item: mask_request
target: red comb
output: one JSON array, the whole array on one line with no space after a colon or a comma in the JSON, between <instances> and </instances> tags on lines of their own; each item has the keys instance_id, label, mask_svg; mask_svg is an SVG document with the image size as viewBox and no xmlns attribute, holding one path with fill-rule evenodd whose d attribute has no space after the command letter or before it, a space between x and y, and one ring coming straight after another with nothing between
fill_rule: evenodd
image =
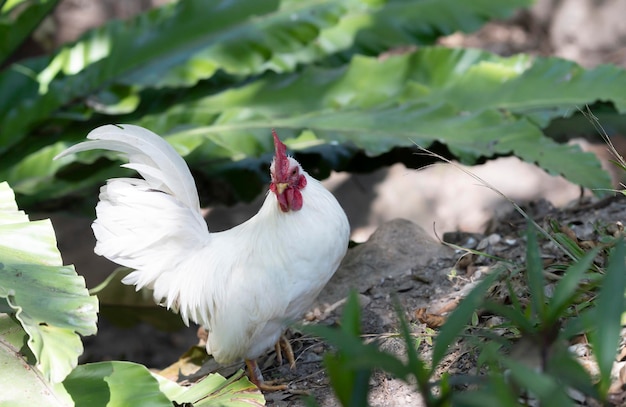
<instances>
[{"instance_id":1,"label":"red comb","mask_svg":"<svg viewBox=\"0 0 626 407\"><path fill-rule=\"evenodd\" d=\"M276 174L279 179L284 179L287 175L289 168L289 163L287 159L286 149L286 145L280 140L275 130L272 129L275 147L275 168Z\"/></svg>"}]
</instances>

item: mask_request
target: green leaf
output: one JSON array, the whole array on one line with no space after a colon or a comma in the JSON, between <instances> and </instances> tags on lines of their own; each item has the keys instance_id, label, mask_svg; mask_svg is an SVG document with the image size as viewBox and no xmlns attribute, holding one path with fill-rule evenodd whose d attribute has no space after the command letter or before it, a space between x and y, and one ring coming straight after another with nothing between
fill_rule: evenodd
<instances>
[{"instance_id":1,"label":"green leaf","mask_svg":"<svg viewBox=\"0 0 626 407\"><path fill-rule=\"evenodd\" d=\"M357 294L353 289L349 295L342 314L340 330L322 326L305 326L303 331L324 337L328 342L336 346L337 350L324 356L324 365L330 379L331 385L337 397L343 406L354 405L364 405L367 401L367 395L369 391L369 379L372 373L372 365L378 368L389 367L387 363L392 362L392 369L396 368L398 363L403 367L402 363L390 356L380 358L381 354L375 347L363 344L360 338L360 313Z\"/></svg>"},{"instance_id":2,"label":"green leaf","mask_svg":"<svg viewBox=\"0 0 626 407\"><path fill-rule=\"evenodd\" d=\"M228 380L217 374L212 374L191 386L182 386L149 371L145 366L129 362L114 361L106 362L90 363L78 366L65 380L62 384L77 406L106 406L110 407L139 406L172 406L173 400L180 405L189 403L196 407L217 406L242 407L252 405L265 405L263 395L240 371Z\"/></svg>"},{"instance_id":3,"label":"green leaf","mask_svg":"<svg viewBox=\"0 0 626 407\"><path fill-rule=\"evenodd\" d=\"M594 384L595 380L591 376L589 372L575 359L575 356L562 344L557 344L556 349L552 348L551 356L548 360L547 373L556 378L564 385L582 392L586 395L597 400L600 399L598 390Z\"/></svg>"},{"instance_id":4,"label":"green leaf","mask_svg":"<svg viewBox=\"0 0 626 407\"><path fill-rule=\"evenodd\" d=\"M2 8L0 16L0 37L2 40L0 43L0 67L11 55L36 28L43 20L46 16L50 14L60 0L38 0L36 1L20 1L19 4L6 5Z\"/></svg>"},{"instance_id":5,"label":"green leaf","mask_svg":"<svg viewBox=\"0 0 626 407\"><path fill-rule=\"evenodd\" d=\"M7 181L10 182L14 189L21 193L30 194L36 191L46 194L47 192L46 183L49 183L53 176L64 164L62 161L54 161L53 158L67 147L64 143L56 143L44 147L37 151L23 157L19 163L8 168L6 173L2 174Z\"/></svg>"},{"instance_id":6,"label":"green leaf","mask_svg":"<svg viewBox=\"0 0 626 407\"><path fill-rule=\"evenodd\" d=\"M63 196L74 189L93 184L95 178L70 183L42 165L28 165L36 174L12 170L22 157L35 155L53 140L76 141L103 120L101 116L85 124L67 124L70 106L84 103L104 112L131 112L139 97L145 99L136 115L123 118L167 136L186 154L195 173L233 177L229 170L256 174L256 186L237 189L240 197L256 196L267 175L255 159L272 151L268 128L276 127L294 149L323 155L325 170L341 168L358 149L377 156L396 147L428 146L439 141L465 163L471 164L482 158L512 154L585 187L595 189L610 188L610 178L593 154L581 152L577 146L561 145L544 135L542 129L554 118L574 112L576 107L599 100L611 102L622 112L625 104L619 83L626 83L625 71L614 66L587 70L565 60L522 55L504 58L483 51L429 47L371 58L356 55L347 66L341 56L318 67L309 64L343 48L348 56L365 50L374 36L386 47L418 43L445 32L472 29L492 15L502 16L526 2L460 1L295 1L251 3L237 0L221 8L219 1L195 13L199 0L157 9L126 23L115 22L88 35L58 54L53 63L41 58L12 67L0 75L0 117L3 128L0 132L0 177L6 176L20 193L38 195L33 201ZM203 13L214 8L220 24L209 25ZM23 137L34 128L43 131L35 141ZM216 68L232 74L209 79ZM185 93L162 86L185 87L195 85ZM294 68L307 62L310 67Z\"/></svg>"},{"instance_id":7,"label":"green leaf","mask_svg":"<svg viewBox=\"0 0 626 407\"><path fill-rule=\"evenodd\" d=\"M417 379L418 385L422 391L422 396L428 399L431 395L428 382L430 375L430 371L423 360L419 356L416 351L417 346L413 347L413 338L410 333L409 326L406 320L403 310L398 302L395 303L395 308L400 324L400 332L407 348L408 369ZM404 372L400 371L395 374L397 377L406 379L404 375L399 375L398 373Z\"/></svg>"},{"instance_id":8,"label":"green leaf","mask_svg":"<svg viewBox=\"0 0 626 407\"><path fill-rule=\"evenodd\" d=\"M391 354L379 350L372 344L365 345L358 336L354 336L342 330L329 328L329 327L318 325L306 325L299 328L308 333L319 336L326 340L328 343L337 348L337 351L346 355L346 359L341 361L341 368L362 369L369 369L371 370L379 368L394 375L396 377L405 380L411 372L408 366Z\"/></svg>"},{"instance_id":9,"label":"green leaf","mask_svg":"<svg viewBox=\"0 0 626 407\"><path fill-rule=\"evenodd\" d=\"M168 4L140 15L127 22L113 20L103 27L90 31L74 44L64 47L51 59L41 61L46 65L45 69L34 69L28 73L37 77L34 87L31 79L17 90L22 96L0 111L0 151L21 140L32 125L39 120L50 118L60 108L78 99L91 98L87 103L94 109L109 112L102 88L112 86L132 86L135 91L147 87L173 87L194 85L200 80L210 78L219 69L238 75L251 75L270 69L279 71L292 69L300 62L309 60L311 56L303 52L303 46L316 40L321 29L335 23L344 11L342 3L331 1L287 1L282 4L278 1L225 1L190 0ZM17 67L12 66L8 71L0 75L0 83L10 82L6 77L16 76ZM14 96L0 91L0 99ZM133 99L124 109L132 109Z\"/></svg>"},{"instance_id":10,"label":"green leaf","mask_svg":"<svg viewBox=\"0 0 626 407\"><path fill-rule=\"evenodd\" d=\"M290 76L268 77L244 86L177 106L153 116L148 115L136 123L163 135L169 135L170 142L197 146L204 163L209 156L238 159L271 151L267 129L274 126L284 138L296 136L305 130L310 130L305 147L335 142L354 145L365 150L370 155L382 154L394 147L411 147L414 142L426 148L435 141L443 142L466 163L472 164L480 157L514 154L526 161L537 164L552 174L560 174L572 181L590 188L607 188L611 183L594 154L581 152L577 146L561 145L543 135L539 126L525 117L501 113L510 106L505 97L500 97L500 104L494 105L489 95L503 92L509 80L524 73L517 66L525 67L533 62L527 57L502 58L481 51L429 48L385 59L355 57L349 66L332 69L311 68ZM471 79L472 67L480 68L484 64L501 67L502 72L489 84L483 84L479 92L465 90L465 83ZM537 82L537 94L551 97L549 77L543 83ZM592 101L587 94L579 94L581 104ZM528 109L534 108L535 102L529 102ZM621 79L626 83L626 75Z\"/></svg>"},{"instance_id":11,"label":"green leaf","mask_svg":"<svg viewBox=\"0 0 626 407\"><path fill-rule=\"evenodd\" d=\"M483 306L488 310L506 318L515 326L525 333L531 333L535 331L535 325L527 317L523 312L523 309L504 305L496 302L487 300Z\"/></svg>"},{"instance_id":12,"label":"green leaf","mask_svg":"<svg viewBox=\"0 0 626 407\"><path fill-rule=\"evenodd\" d=\"M379 350L374 344L364 344L360 337L360 316L357 293L352 290L342 312L341 329L333 329L325 326L315 325L308 325L299 327L305 332L320 336L336 348L336 352L325 355L324 363L330 379L332 387L337 397L344 406L352 405L357 406L366 405L369 388L369 378L374 370L380 369L401 379L406 381L417 363L414 359L413 364L408 366L395 356ZM415 350L411 348L413 339L407 334L408 338L407 345L415 357ZM423 365L421 370L426 370Z\"/></svg>"},{"instance_id":13,"label":"green leaf","mask_svg":"<svg viewBox=\"0 0 626 407\"><path fill-rule=\"evenodd\" d=\"M573 406L573 400L568 397L562 384L553 376L543 373L524 364L507 357L502 357L502 364L509 369L512 379L524 389L530 393L531 397L537 398L541 405L552 406L563 406L561 407Z\"/></svg>"},{"instance_id":14,"label":"green leaf","mask_svg":"<svg viewBox=\"0 0 626 407\"><path fill-rule=\"evenodd\" d=\"M620 336L622 314L624 310L624 295L626 288L626 275L624 271L626 255L626 249L623 239L620 239L610 254L606 271L596 302L595 314L597 330L591 337L592 348L600 371L600 379L599 388L602 395L606 397L611 381L611 371L615 357Z\"/></svg>"},{"instance_id":15,"label":"green leaf","mask_svg":"<svg viewBox=\"0 0 626 407\"><path fill-rule=\"evenodd\" d=\"M161 392L159 383L145 366L129 362L114 361L110 362L90 363L78 366L61 384L72 398L76 406L94 406L121 407L125 406L144 407L171 407L172 403L165 394Z\"/></svg>"},{"instance_id":16,"label":"green leaf","mask_svg":"<svg viewBox=\"0 0 626 407\"><path fill-rule=\"evenodd\" d=\"M345 366L346 359L345 356L330 354L324 355L324 366L329 377L332 388L337 398L340 402L342 406L359 406L366 405L369 391L369 382L372 372L370 369L352 369Z\"/></svg>"},{"instance_id":17,"label":"green leaf","mask_svg":"<svg viewBox=\"0 0 626 407\"><path fill-rule=\"evenodd\" d=\"M355 0L335 1L331 0L235 1L188 0L153 9L126 22L112 21L103 27L90 31L78 41L59 50L53 58L44 58L34 66L12 66L5 76L15 76L16 70L36 77L36 81L11 81L0 78L0 82L21 83L19 90L5 94L0 91L0 100L7 96L19 102L0 108L0 145L5 147L20 140L33 123L54 115L59 108L88 97L87 104L97 111L108 113L113 111L102 98L108 91L100 92L103 87L125 85L133 87L135 91L147 87L186 87L211 77L219 70L238 76L254 75L270 70L277 72L293 71L299 64L312 62L355 45L355 49L373 52L425 41L431 44L441 34L475 30L489 18L506 16L516 8L530 4L529 0L515 0L504 4L497 0L484 0L468 3L456 0L408 2L378 2ZM21 29L11 25L12 32ZM22 94L21 98L13 98L16 93ZM125 108L132 109L132 103Z\"/></svg>"},{"instance_id":18,"label":"green leaf","mask_svg":"<svg viewBox=\"0 0 626 407\"><path fill-rule=\"evenodd\" d=\"M599 247L590 251L579 260L569 266L563 274L563 278L559 281L554 290L552 297L549 302L547 308L546 323L549 325L557 322L564 312L566 308L572 304L576 296L580 284L585 274L593 264L593 262L599 251Z\"/></svg>"},{"instance_id":19,"label":"green leaf","mask_svg":"<svg viewBox=\"0 0 626 407\"><path fill-rule=\"evenodd\" d=\"M517 396L512 390L504 377L500 374L495 373L489 375L487 385L473 391L455 392L452 397L454 407L519 407Z\"/></svg>"},{"instance_id":20,"label":"green leaf","mask_svg":"<svg viewBox=\"0 0 626 407\"><path fill-rule=\"evenodd\" d=\"M243 371L240 370L228 380L218 374L211 374L190 387L184 387L155 375L159 381L161 386L161 390L172 400L179 404L188 403L192 403L194 407L224 406L233 407L260 406L265 405L265 398L258 388L248 380Z\"/></svg>"},{"instance_id":21,"label":"green leaf","mask_svg":"<svg viewBox=\"0 0 626 407\"><path fill-rule=\"evenodd\" d=\"M341 329L344 334L353 336L358 338L361 334L361 316L357 294L353 289L349 295L343 309L341 320Z\"/></svg>"},{"instance_id":22,"label":"green leaf","mask_svg":"<svg viewBox=\"0 0 626 407\"><path fill-rule=\"evenodd\" d=\"M28 336L18 321L12 318L7 314L0 314L0 367L0 387L2 391L0 395L0 406L15 407L48 406L52 407L63 406L73 406L73 404L62 389L58 389L49 382L38 369L33 369L29 361L35 358L26 345Z\"/></svg>"},{"instance_id":23,"label":"green leaf","mask_svg":"<svg viewBox=\"0 0 626 407\"><path fill-rule=\"evenodd\" d=\"M456 308L450 315L440 330L436 338L432 354L432 366L438 366L447 352L448 348L458 337L465 328L470 320L473 313L481 304L484 298L485 293L498 277L503 270L502 268L494 268L489 275L488 275L474 287L466 297L460 302ZM434 368L431 373L435 371Z\"/></svg>"},{"instance_id":24,"label":"green leaf","mask_svg":"<svg viewBox=\"0 0 626 407\"><path fill-rule=\"evenodd\" d=\"M545 312L546 312L544 288L545 282L543 275L543 266L537 238L537 232L534 226L531 222L527 222L527 230L526 235L527 239L526 262L526 273L533 312L538 321L544 321Z\"/></svg>"},{"instance_id":25,"label":"green leaf","mask_svg":"<svg viewBox=\"0 0 626 407\"><path fill-rule=\"evenodd\" d=\"M360 53L373 55L410 44L423 45L433 45L439 37L458 32L471 32L480 28L486 21L496 18L506 18L517 8L531 5L532 1L524 0L503 1L491 0L481 0L469 2L454 0L424 0L420 1L344 1L348 5L354 5L335 27L323 29L319 41L327 51L343 51L347 54Z\"/></svg>"},{"instance_id":26,"label":"green leaf","mask_svg":"<svg viewBox=\"0 0 626 407\"><path fill-rule=\"evenodd\" d=\"M0 298L6 299L9 307L28 335L28 346L37 359L37 367L51 383L61 382L77 364L77 359L83 350L79 335L95 335L98 305L96 298L88 294L83 278L77 275L73 266L62 266L62 260L57 248L53 229L49 220L29 222L22 212L17 211L13 196L7 183L0 183L0 197L9 200L1 205L3 209L0 215L0 286Z\"/></svg>"}]
</instances>

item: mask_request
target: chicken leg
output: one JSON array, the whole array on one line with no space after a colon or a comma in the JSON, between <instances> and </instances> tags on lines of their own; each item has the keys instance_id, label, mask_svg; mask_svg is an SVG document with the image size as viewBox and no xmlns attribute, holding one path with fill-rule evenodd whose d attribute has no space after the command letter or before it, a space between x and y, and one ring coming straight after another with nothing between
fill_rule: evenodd
<instances>
[{"instance_id":1,"label":"chicken leg","mask_svg":"<svg viewBox=\"0 0 626 407\"><path fill-rule=\"evenodd\" d=\"M255 360L246 359L245 361L248 371L249 378L251 382L257 386L261 391L266 392L271 392L287 390L289 386L285 384L277 385L273 385L268 383L264 381L262 373Z\"/></svg>"},{"instance_id":2,"label":"chicken leg","mask_svg":"<svg viewBox=\"0 0 626 407\"><path fill-rule=\"evenodd\" d=\"M293 350L288 340L284 334L282 334L278 341L275 345L275 349L277 357L278 363L281 366L283 362L283 356L282 358L283 351L289 364L291 370L295 369L296 365L294 354Z\"/></svg>"},{"instance_id":3,"label":"chicken leg","mask_svg":"<svg viewBox=\"0 0 626 407\"><path fill-rule=\"evenodd\" d=\"M245 361L247 367L250 380L261 390L267 392L288 390L288 386L284 384L280 385L274 385L264 381L261 371L256 361L247 359ZM275 349L279 366L283 364L283 351L291 369L294 369L296 364L293 350L286 336L283 334L275 345Z\"/></svg>"}]
</instances>

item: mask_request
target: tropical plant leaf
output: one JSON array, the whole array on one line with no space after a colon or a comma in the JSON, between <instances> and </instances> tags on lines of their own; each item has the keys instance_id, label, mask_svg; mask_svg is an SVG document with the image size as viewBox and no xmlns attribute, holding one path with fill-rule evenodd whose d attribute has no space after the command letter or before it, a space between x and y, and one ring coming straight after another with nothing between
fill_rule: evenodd
<instances>
[{"instance_id":1,"label":"tropical plant leaf","mask_svg":"<svg viewBox=\"0 0 626 407\"><path fill-rule=\"evenodd\" d=\"M218 374L211 374L197 383L190 387L183 387L158 375L154 375L159 382L162 391L172 400L181 405L185 403L189 403L196 407L222 406L235 407L260 406L265 405L265 401L264 397L257 387L252 384L244 374L241 370L228 379L226 379Z\"/></svg>"},{"instance_id":2,"label":"tropical plant leaf","mask_svg":"<svg viewBox=\"0 0 626 407\"><path fill-rule=\"evenodd\" d=\"M387 1L383 0L365 1L357 1L347 0L346 4L353 5L336 26L322 30L319 41L328 53L342 51L344 59L355 53L374 55L399 47L411 45L433 45L439 37L458 32L471 32L477 30L488 20L509 17L515 9L526 6L530 6L533 2L526 0L516 0L504 2L495 0L483 0L468 2L455 0Z\"/></svg>"},{"instance_id":3,"label":"tropical plant leaf","mask_svg":"<svg viewBox=\"0 0 626 407\"><path fill-rule=\"evenodd\" d=\"M58 109L77 99L85 99L88 106L103 112L110 112L107 103L111 90L102 90L103 87L117 86L117 92L127 93L130 86L135 92L145 87L160 87L191 86L200 80L210 78L219 68L231 74L248 75L271 69L278 70L293 69L297 63L311 58L303 54L303 46L315 40L323 27L336 23L345 7L342 3L330 1L247 1L225 1L189 0L170 4L144 13L128 22L112 21L101 28L90 31L76 43L63 48L51 59L44 58L37 64L39 69L27 65L21 68L13 67L0 75L0 83L14 82L6 79L28 73L29 81L14 81L22 87L11 86L12 94L1 95L15 99L15 93L20 94L19 103L5 106L6 110L0 110L0 150L5 149L21 140L36 121L53 116ZM119 104L118 98L114 98L114 106Z\"/></svg>"},{"instance_id":4,"label":"tropical plant leaf","mask_svg":"<svg viewBox=\"0 0 626 407\"><path fill-rule=\"evenodd\" d=\"M25 1L9 2L12 4L5 4L0 10L0 37L2 40L0 43L0 66L2 66L8 58L37 27L48 14L52 11L60 0L37 0L35 1Z\"/></svg>"},{"instance_id":5,"label":"tropical plant leaf","mask_svg":"<svg viewBox=\"0 0 626 407\"><path fill-rule=\"evenodd\" d=\"M626 97L613 86L616 81L622 83L626 81L626 70L613 65L602 65L593 69L586 69L571 61L552 57L548 58L534 58L528 55L522 54L511 57L501 57L478 50L454 50L437 47L432 47L415 56L415 63L422 65L418 82L430 91L420 96L436 103L446 101L463 110L469 110L498 108L532 117L543 128L551 119L575 112L577 107L600 100L612 102L620 112L626 111Z\"/></svg>"},{"instance_id":6,"label":"tropical plant leaf","mask_svg":"<svg viewBox=\"0 0 626 407\"><path fill-rule=\"evenodd\" d=\"M437 36L455 30L471 30L491 16L504 16L527 1L500 2L488 0L467 3L456 0L388 1L345 0L340 2L322 1L245 2L214 2L202 9L202 0L194 0L151 11L126 23L114 22L83 37L80 41L60 51L54 59L38 59L15 66L0 75L0 89L9 93L0 100L1 148L6 150L0 161L0 178L9 179L19 193L33 196L32 201L64 196L70 191L95 183L96 177L70 181L55 176L59 169L43 161L66 142L49 145L50 140L77 140L92 128L79 123L59 132L76 111L63 107L78 104L89 95L88 108L110 114L134 111L140 96L149 99L130 121L170 137L170 141L189 157L193 169L207 175L244 169L257 174L257 183L238 190L238 196L249 199L259 192L267 170L253 160L272 151L267 129L277 127L285 137L296 137L290 147L324 153L323 174L347 161L359 149L376 156L396 147L411 147L413 141L425 147L439 141L466 164L481 158L512 154L591 189L610 188L610 180L594 155L581 152L577 147L557 144L541 132L553 118L569 114L579 105L605 99L624 111L624 97L617 90L626 79L621 68L605 66L588 71L568 61L520 56L504 58L478 50L457 50L433 47L376 58L354 57L349 65L332 68L313 67L288 75L299 63L311 63L338 51L375 53L375 36L382 48L427 43ZM28 131L50 115L59 118L55 136L22 141ZM245 80L247 85L222 91L218 82L197 80L210 78L217 69L231 74L229 85ZM192 91L181 94L162 87L185 87L195 85ZM219 20L219 24L206 24L206 10ZM249 48L246 59L238 55ZM341 142L342 148L327 148Z\"/></svg>"},{"instance_id":7,"label":"tropical plant leaf","mask_svg":"<svg viewBox=\"0 0 626 407\"><path fill-rule=\"evenodd\" d=\"M211 374L191 386L182 386L149 371L145 366L131 362L113 361L84 364L77 367L62 383L65 390L72 398L76 406L140 406L153 407L163 406L171 407L174 401L179 405L188 405L196 407L215 406L233 407L258 406L265 405L265 400L261 392L240 371L228 380L218 374Z\"/></svg>"},{"instance_id":8,"label":"tropical plant leaf","mask_svg":"<svg viewBox=\"0 0 626 407\"><path fill-rule=\"evenodd\" d=\"M74 405L61 389L58 389L49 382L38 369L34 369L27 361L35 358L26 344L28 336L18 321L7 314L0 314L0 365L2 369L0 373L0 406L23 407L39 406L62 407L68 407Z\"/></svg>"},{"instance_id":9,"label":"tropical plant leaf","mask_svg":"<svg viewBox=\"0 0 626 407\"><path fill-rule=\"evenodd\" d=\"M225 92L201 101L198 106L210 114L234 108L249 107L263 114L277 114L289 115L294 112L316 111L322 108L365 107L379 104L392 98L402 101L422 102L436 106L446 102L463 111L502 109L534 118L551 119L575 108L599 100L612 101L621 113L626 110L626 97L615 88L614 83L626 83L626 71L616 66L604 65L594 69L587 70L570 61L556 58L535 58L523 54L505 58L477 49L452 49L440 47L429 47L423 49L381 59L361 58L352 61L351 65L333 70L316 70L312 68L297 76L291 76L287 85L282 77L264 79L230 93ZM294 94L295 90L304 91Z\"/></svg>"},{"instance_id":10,"label":"tropical plant leaf","mask_svg":"<svg viewBox=\"0 0 626 407\"><path fill-rule=\"evenodd\" d=\"M36 121L58 114L57 109L82 99L89 108L104 113L128 113L137 106L137 91L146 87L186 87L213 76L219 70L243 77L267 71L286 72L294 70L298 64L312 62L349 47L354 43L361 49L380 50L424 41L432 43L438 35L459 31L475 30L488 19L508 15L516 8L529 4L530 0L517 0L504 4L496 0L483 0L469 5L456 0L407 2L354 0L292 0L255 2L247 0L225 1L189 0L151 10L127 22L113 21L88 33L75 43L64 47L51 58L42 58L35 62L12 67L0 76L0 83L10 84L4 96L20 103L0 104L0 145L5 148L18 142Z\"/></svg>"},{"instance_id":11,"label":"tropical plant leaf","mask_svg":"<svg viewBox=\"0 0 626 407\"><path fill-rule=\"evenodd\" d=\"M161 134L171 134L173 143L192 151L198 149L197 157L204 162L221 158L228 161L259 156L271 150L266 134L271 125L296 135L307 129L311 130L304 145L320 147L330 142L350 143L374 156L397 146L410 146L413 140L426 146L436 140L447 144L452 152L469 164L482 156L513 154L589 188L607 188L609 181L594 157L555 143L542 136L540 129L523 115L536 121L542 108L554 114L553 103L566 103L555 110L605 97L621 105L613 83L609 88L605 75L622 82L620 70L599 70L587 75L581 68L560 60L532 61L528 56L501 58L481 51L431 48L384 59L355 58L350 66L333 69L309 69L289 77L267 75L249 85L195 101L182 100L173 108L139 122ZM338 30L351 39L387 31L381 39L387 48L457 29L471 30L492 14L500 16L527 2L519 1L501 5L485 0L460 7L457 1L364 2L359 0L264 3L237 1L227 7L218 1L202 9L198 0L156 9L127 23L113 22L59 52L44 70L41 59L24 64L20 72L13 69L0 76L0 83L25 104L5 104L1 148L8 148L22 139L28 126L74 99L98 91L111 102L101 103L95 98L89 103L111 113L132 111L137 101L135 91L145 87L187 86L211 75L217 68L241 76L269 70L288 71L295 67L267 62L279 55L293 54L286 59L303 62L319 57L302 54L308 46L324 48L326 54L349 45L330 45L331 39L323 40L329 31ZM23 194L37 192L61 196L76 184L50 181L59 167L40 164L62 145L34 147L29 144L29 161L16 162L19 156L10 154L1 173ZM251 47L264 57L249 66L237 56L242 48ZM544 91L572 76L565 99L554 100L554 92ZM525 82L534 83L532 98L518 96ZM197 74L177 72L198 60ZM211 11L220 24L206 24L205 12ZM500 109L506 109L522 118L504 116ZM38 78L24 81L26 69ZM169 73L185 80L168 82ZM237 39L239 46L228 46L231 37ZM189 98L198 99L200 89ZM231 68L227 61L240 61Z\"/></svg>"},{"instance_id":12,"label":"tropical plant leaf","mask_svg":"<svg viewBox=\"0 0 626 407\"><path fill-rule=\"evenodd\" d=\"M29 222L25 214L17 210L13 195L7 183L0 183L0 195L5 201L0 205L3 209L0 216L0 298L5 299L7 304L28 335L28 346L36 358L37 367L48 381L55 383L61 382L77 364L77 360L83 349L79 335L95 335L98 306L97 297L89 296L83 278L77 275L72 266L62 266L61 256L56 247L56 241L53 228L49 220Z\"/></svg>"},{"instance_id":13,"label":"tropical plant leaf","mask_svg":"<svg viewBox=\"0 0 626 407\"><path fill-rule=\"evenodd\" d=\"M167 5L147 12L125 23L111 22L99 29L91 31L76 43L63 49L50 64L52 70L42 73L49 81L61 71L66 74L75 74L97 62L104 64L90 69L95 71L106 70L108 76L121 84L143 87L182 86L194 85L198 80L210 78L219 68L231 74L248 75L271 69L278 71L292 70L297 63L311 59L302 53L302 48L317 39L322 28L336 24L346 9L344 2L322 1L218 1L192 0Z\"/></svg>"},{"instance_id":14,"label":"tropical plant leaf","mask_svg":"<svg viewBox=\"0 0 626 407\"><path fill-rule=\"evenodd\" d=\"M172 403L169 399L160 389L159 383L145 366L129 362L117 361L90 363L78 366L62 383L63 387L72 398L76 406L106 406L171 407Z\"/></svg>"},{"instance_id":15,"label":"tropical plant leaf","mask_svg":"<svg viewBox=\"0 0 626 407\"><path fill-rule=\"evenodd\" d=\"M276 127L284 137L295 136L308 128L314 135L303 140L306 147L332 142L350 143L373 155L384 153L397 146L409 146L414 142L426 147L435 141L443 142L459 157L470 164L480 157L513 154L529 162L537 164L552 174L560 174L572 181L590 188L608 188L610 179L593 154L581 152L577 147L558 144L543 135L539 127L525 117L517 118L500 113L512 102L500 98L501 105L493 105L490 94L514 94L515 84L510 92L503 90L515 67L528 57L502 58L475 50L454 50L439 48L424 50L384 59L357 57L346 67L326 70L312 69L293 75L287 80L283 77L262 79L249 85L175 107L157 116L147 116L137 123L161 134L169 134L171 143L202 148L198 154L206 162L208 157L239 159L271 150L266 128ZM501 68L499 77L491 71L482 71L483 76L493 78L490 86L484 81L480 92L468 91L461 85L469 81L484 64ZM536 93L552 98L550 87L551 78L546 77L544 83L537 82ZM591 103L585 87L573 103ZM539 107L538 96L526 106L514 106L519 110ZM460 71L461 80L449 72Z\"/></svg>"},{"instance_id":16,"label":"tropical plant leaf","mask_svg":"<svg viewBox=\"0 0 626 407\"><path fill-rule=\"evenodd\" d=\"M286 142L294 150L312 151L338 143L363 149L369 155L382 154L395 147L411 147L415 142L426 148L435 141L442 142L465 163L474 163L478 158L513 154L529 162L535 163L552 174L560 174L583 186L595 189L608 188L611 180L593 154L581 152L577 146L559 144L544 135L537 124L524 116L522 111L536 106L542 95L546 98L545 107L552 96L549 74L542 83L537 81L535 102L526 106L516 105L517 112L502 113L515 101L502 101L502 106L496 106L480 92L474 92L473 110L466 110L470 104L461 84L478 75L496 77L492 90L515 97L516 84L507 92L503 91L509 80L523 74L532 62L528 57L501 58L481 51L436 48L423 50L383 59L355 57L349 66L333 69L310 68L289 77L267 77L241 87L178 105L158 114L150 115L134 122L163 135L185 156L191 167L209 176L228 166L248 169L264 180L267 167L251 164L250 158L267 156L272 149L269 128L276 127L283 138L296 137ZM55 169L43 164L43 155L39 165L20 165L10 169L10 180L20 187L18 191L31 194L38 186L55 197L72 188L72 183L53 179ZM246 191L237 191L252 196L261 191L246 184ZM85 177L77 187L86 185L98 178ZM439 70L455 73L451 79L445 75L439 77ZM102 152L95 152L89 160L94 160ZM452 101L459 106L444 103L443 99ZM585 102L585 95L581 94L578 102ZM72 162L72 157L63 162Z\"/></svg>"},{"instance_id":17,"label":"tropical plant leaf","mask_svg":"<svg viewBox=\"0 0 626 407\"><path fill-rule=\"evenodd\" d=\"M241 87L180 104L158 114L148 115L135 122L165 136L183 154L187 154L188 163L201 173L213 174L221 169L238 165L265 176L266 167L250 164L249 158L268 156L272 149L268 128L274 127L291 148L306 152L334 145L353 146L352 155L356 147L373 156L387 152L395 147L411 147L416 143L426 148L436 141L443 143L466 164L474 163L478 158L513 154L556 175L562 175L574 182L592 189L608 188L611 180L593 154L581 152L577 146L559 144L544 136L539 126L521 112L543 106L536 102L544 95L551 98L549 74L541 84L537 79L537 97L526 106L500 98L501 105L495 106L488 96L506 92L507 82L522 74L532 61L527 57L502 58L476 50L454 50L438 48L417 51L384 59L355 57L348 66L331 69L312 68L288 76L268 76ZM481 92L465 92L463 85L478 73L493 78L491 85L483 81ZM586 88L582 89L578 101L585 103ZM439 66L448 73L439 77ZM512 105L517 111L503 112Z\"/></svg>"}]
</instances>

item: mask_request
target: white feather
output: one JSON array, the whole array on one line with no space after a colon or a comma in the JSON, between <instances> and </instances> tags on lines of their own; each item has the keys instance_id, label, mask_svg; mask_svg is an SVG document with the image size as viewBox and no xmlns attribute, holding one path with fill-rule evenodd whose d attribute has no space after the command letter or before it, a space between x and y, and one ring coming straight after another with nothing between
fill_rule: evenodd
<instances>
[{"instance_id":1,"label":"white feather","mask_svg":"<svg viewBox=\"0 0 626 407\"><path fill-rule=\"evenodd\" d=\"M70 148L59 156L94 149L106 149L120 152L128 156L129 164L123 165L138 171L144 179L111 179L102 187L93 229L97 240L95 252L119 264L136 269L122 282L153 289L155 300L178 311L185 322L192 320L205 326L209 333L207 349L219 363L228 363L242 358L254 359L275 344L287 323L296 319L306 311L337 268L346 251L349 237L349 226L345 214L332 194L300 168L308 183L302 191L304 205L300 211L281 212L274 193L268 194L259 212L245 223L226 231L210 234L200 212L198 198L193 179L185 162L166 141L146 129L129 125L109 126L94 129L87 137L91 140ZM300 165L289 157L292 165Z\"/></svg>"}]
</instances>

